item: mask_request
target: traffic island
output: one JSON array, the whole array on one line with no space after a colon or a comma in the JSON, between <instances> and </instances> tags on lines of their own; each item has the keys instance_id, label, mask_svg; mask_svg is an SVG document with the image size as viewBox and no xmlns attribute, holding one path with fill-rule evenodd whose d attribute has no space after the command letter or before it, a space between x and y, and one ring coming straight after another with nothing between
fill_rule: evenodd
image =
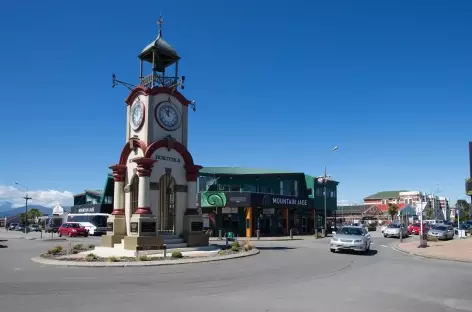
<instances>
[{"instance_id":1,"label":"traffic island","mask_svg":"<svg viewBox=\"0 0 472 312\"><path fill-rule=\"evenodd\" d=\"M135 256L129 256L111 255L105 256L98 251L101 249L87 249L81 246L72 248L72 251L68 250L61 246L57 246L45 253L31 259L32 261L43 264L52 265L70 266L93 267L117 267L140 266L154 266L204 262L224 260L245 257L258 254L259 250L253 248L249 241L242 244L235 242L224 249L216 246L209 246L205 248L184 248L176 250L163 251L156 251L136 252Z\"/></svg>"},{"instance_id":2,"label":"traffic island","mask_svg":"<svg viewBox=\"0 0 472 312\"><path fill-rule=\"evenodd\" d=\"M472 239L469 238L465 239L457 239L449 241L429 241L426 247L420 247L418 241L397 244L393 248L398 251L414 256L424 257L424 258L463 262L472 263Z\"/></svg>"}]
</instances>

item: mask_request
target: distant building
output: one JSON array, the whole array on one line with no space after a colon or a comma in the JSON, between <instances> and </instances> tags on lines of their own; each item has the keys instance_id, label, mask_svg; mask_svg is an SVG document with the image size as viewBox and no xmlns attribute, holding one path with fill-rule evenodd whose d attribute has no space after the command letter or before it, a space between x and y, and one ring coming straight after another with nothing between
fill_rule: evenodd
<instances>
[{"instance_id":1,"label":"distant building","mask_svg":"<svg viewBox=\"0 0 472 312\"><path fill-rule=\"evenodd\" d=\"M431 219L450 220L450 210L448 197L439 197L434 195L419 191L397 190L399 191L384 191L373 194L364 198L364 204L375 204L382 211L387 212L389 204L396 204L401 211L403 209L408 205L415 208L417 215L421 215L422 211L425 219L430 214Z\"/></svg>"},{"instance_id":2,"label":"distant building","mask_svg":"<svg viewBox=\"0 0 472 312\"><path fill-rule=\"evenodd\" d=\"M110 214L113 209L113 199L114 185L113 176L109 173L105 182L105 186L104 191L100 190L90 190L86 189L84 192L74 195L74 204L71 208L71 213L106 213Z\"/></svg>"}]
</instances>

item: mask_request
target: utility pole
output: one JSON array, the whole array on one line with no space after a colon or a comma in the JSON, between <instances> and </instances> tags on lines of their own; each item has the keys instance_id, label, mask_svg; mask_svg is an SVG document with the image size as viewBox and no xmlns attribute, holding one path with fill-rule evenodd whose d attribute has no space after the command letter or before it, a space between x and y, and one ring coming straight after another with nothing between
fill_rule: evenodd
<instances>
[{"instance_id":1,"label":"utility pole","mask_svg":"<svg viewBox=\"0 0 472 312\"><path fill-rule=\"evenodd\" d=\"M20 186L26 189L26 194L23 198L25 199L25 217L24 233L27 234L28 220L28 215L27 217L28 209L28 200L30 200L33 198L29 197L28 196L28 188L25 186L17 182L15 182L15 184Z\"/></svg>"}]
</instances>

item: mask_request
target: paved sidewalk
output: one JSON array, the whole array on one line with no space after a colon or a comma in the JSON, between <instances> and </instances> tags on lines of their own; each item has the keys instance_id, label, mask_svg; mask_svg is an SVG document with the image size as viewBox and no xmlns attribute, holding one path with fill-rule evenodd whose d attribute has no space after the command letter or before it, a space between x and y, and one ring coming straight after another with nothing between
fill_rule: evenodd
<instances>
[{"instance_id":1,"label":"paved sidewalk","mask_svg":"<svg viewBox=\"0 0 472 312\"><path fill-rule=\"evenodd\" d=\"M290 238L290 236L270 237L260 237L260 241L282 241L299 240L310 239L314 239L314 235L308 235L306 236L293 236L293 239ZM237 237L238 242L239 241L247 241L245 240L253 241L257 241L259 240L255 237L249 237L251 238L243 237ZM210 237L210 241L223 241L226 239L219 240L218 237Z\"/></svg>"},{"instance_id":2,"label":"paved sidewalk","mask_svg":"<svg viewBox=\"0 0 472 312\"><path fill-rule=\"evenodd\" d=\"M466 239L460 239L448 241L440 241L436 242L428 241L428 247L424 248L418 248L419 241L408 242L406 243L401 243L396 246L396 249L405 252L415 255L430 258L448 260L464 262L468 262L472 263L472 238L468 238Z\"/></svg>"}]
</instances>

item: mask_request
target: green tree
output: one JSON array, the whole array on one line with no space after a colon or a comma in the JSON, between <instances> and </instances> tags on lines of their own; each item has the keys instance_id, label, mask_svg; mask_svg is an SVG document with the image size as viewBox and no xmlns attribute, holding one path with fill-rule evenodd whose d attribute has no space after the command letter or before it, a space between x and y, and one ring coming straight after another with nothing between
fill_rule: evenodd
<instances>
[{"instance_id":1,"label":"green tree","mask_svg":"<svg viewBox=\"0 0 472 312\"><path fill-rule=\"evenodd\" d=\"M33 220L37 217L41 217L42 215L41 211L40 210L36 208L33 208L28 211L28 220L35 221Z\"/></svg>"},{"instance_id":2,"label":"green tree","mask_svg":"<svg viewBox=\"0 0 472 312\"><path fill-rule=\"evenodd\" d=\"M398 207L396 205L389 203L388 206L388 213L392 220L392 222L394 218L398 213Z\"/></svg>"},{"instance_id":3,"label":"green tree","mask_svg":"<svg viewBox=\"0 0 472 312\"><path fill-rule=\"evenodd\" d=\"M461 220L465 220L469 219L470 215L471 215L472 209L471 205L465 200L463 199L458 199L455 206L458 210L458 213Z\"/></svg>"},{"instance_id":4,"label":"green tree","mask_svg":"<svg viewBox=\"0 0 472 312\"><path fill-rule=\"evenodd\" d=\"M433 206L429 205L426 210L426 217L427 219L431 219L433 215L434 212L432 207Z\"/></svg>"}]
</instances>

